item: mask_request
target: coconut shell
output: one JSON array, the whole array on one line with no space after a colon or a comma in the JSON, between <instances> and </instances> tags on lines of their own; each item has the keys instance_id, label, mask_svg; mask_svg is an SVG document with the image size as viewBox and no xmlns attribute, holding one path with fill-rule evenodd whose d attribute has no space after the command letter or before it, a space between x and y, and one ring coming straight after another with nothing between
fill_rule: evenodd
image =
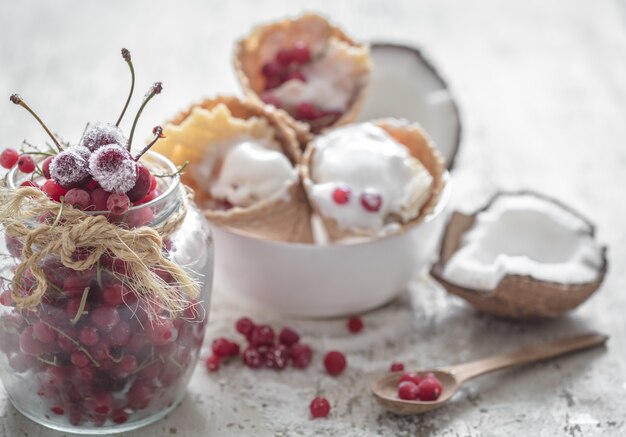
<instances>
[{"instance_id":1,"label":"coconut shell","mask_svg":"<svg viewBox=\"0 0 626 437\"><path fill-rule=\"evenodd\" d=\"M480 311L499 317L513 319L535 319L554 318L576 308L590 297L602 285L607 269L606 247L602 247L602 264L595 281L581 284L566 284L539 280L527 275L506 274L494 290L488 292L475 290L455 285L446 280L443 275L446 264L460 247L463 235L474 226L476 216L481 212L487 210L500 195L532 195L554 203L582 219L589 227L589 235L593 237L596 231L592 223L577 212L555 200L534 192L523 191L515 193L500 193L493 197L486 206L470 215L454 212L451 217L444 232L440 248L439 260L432 266L430 273L447 291L464 299Z\"/></svg>"},{"instance_id":2,"label":"coconut shell","mask_svg":"<svg viewBox=\"0 0 626 437\"><path fill-rule=\"evenodd\" d=\"M406 223L401 223L399 233L407 230L423 221L426 216L433 211L439 200L444 187L445 181L444 177L445 169L443 158L436 149L431 140L418 124L392 119L383 119L370 122L380 127L409 150L410 154L421 162L433 178L430 197L422 206L418 215ZM312 207L321 218L330 241L337 241L351 237L375 237L379 236L376 231L353 229L347 229L340 227L336 220L329 217L325 217L313 202ZM316 148L311 144L305 151L302 164L302 180L311 182L311 168Z\"/></svg>"},{"instance_id":3,"label":"coconut shell","mask_svg":"<svg viewBox=\"0 0 626 437\"><path fill-rule=\"evenodd\" d=\"M305 195L302 185L298 179L283 196L262 200L247 207L236 207L226 210L203 209L204 216L212 223L254 235L259 237L277 241L308 243L314 241L310 223L311 209ZM191 113L193 107L200 107L212 111L219 103L227 106L233 117L247 119L254 117L264 117L274 129L275 134L274 138L294 166L298 166L303 157L294 133L279 119L279 115L254 101L230 96L219 96L211 99L206 99L181 112L168 123L176 125L182 123ZM206 197L199 188L191 185L196 194L197 200L201 200Z\"/></svg>"},{"instance_id":4,"label":"coconut shell","mask_svg":"<svg viewBox=\"0 0 626 437\"><path fill-rule=\"evenodd\" d=\"M263 65L273 57L277 45L284 47L291 46L300 40L306 42L313 51L321 49L331 37L355 47L367 48L369 50L368 46L355 41L347 35L339 28L329 23L324 17L313 13L309 13L294 19L287 19L259 26L253 29L251 33L236 44L233 61L235 71L245 95L262 104L261 96L265 82L261 72ZM364 104L370 79L368 74L358 83L349 107L340 118L327 128L348 124L356 120ZM298 121L281 109L275 109L279 118L296 132L296 136L303 148L312 139L313 135L307 122Z\"/></svg>"}]
</instances>

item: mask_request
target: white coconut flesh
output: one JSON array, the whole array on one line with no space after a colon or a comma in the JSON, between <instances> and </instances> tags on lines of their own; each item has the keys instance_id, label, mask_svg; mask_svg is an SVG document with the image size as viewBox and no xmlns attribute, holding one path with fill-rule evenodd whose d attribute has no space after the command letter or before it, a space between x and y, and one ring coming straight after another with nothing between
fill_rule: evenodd
<instances>
[{"instance_id":1,"label":"white coconut flesh","mask_svg":"<svg viewBox=\"0 0 626 437\"><path fill-rule=\"evenodd\" d=\"M487 209L476 214L473 226L461 237L460 246L445 265L442 277L454 285L485 292L494 291L505 275L525 275L538 280L566 284L581 284L595 281L599 276L603 263L603 249L593 238L593 232L590 224L555 202L529 194L504 194L497 197Z\"/></svg>"}]
</instances>

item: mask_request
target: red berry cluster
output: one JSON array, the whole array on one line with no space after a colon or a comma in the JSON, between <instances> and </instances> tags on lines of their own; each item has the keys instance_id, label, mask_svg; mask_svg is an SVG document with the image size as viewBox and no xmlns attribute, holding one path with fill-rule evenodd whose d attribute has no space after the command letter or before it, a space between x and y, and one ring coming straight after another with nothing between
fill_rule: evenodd
<instances>
[{"instance_id":1,"label":"red berry cluster","mask_svg":"<svg viewBox=\"0 0 626 437\"><path fill-rule=\"evenodd\" d=\"M297 119L308 122L314 132L318 132L323 128L330 125L340 118L342 114L340 111L326 111L308 102L302 102L294 107L286 107L272 91L290 80L306 82L307 78L301 68L314 60L308 45L304 40L295 43L292 48L279 50L272 61L265 63L261 69L261 73L265 80L264 89L262 100L266 103L284 109Z\"/></svg>"},{"instance_id":2,"label":"red berry cluster","mask_svg":"<svg viewBox=\"0 0 626 437\"><path fill-rule=\"evenodd\" d=\"M154 319L155 310L119 279L125 267L115 260L104 256L100 267L81 272L64 267L57 258L47 258L42 266L51 288L35 311L16 308L7 285L0 295L0 303L4 308L0 317L0 349L5 355L13 371L21 376L21 392L40 396L42 401L53 415L66 415L72 425L103 426L106 422L116 424L144 417L147 413L165 408L175 401L193 368L196 356L203 341L205 322L197 306L192 306L182 315L176 316L160 311ZM35 285L35 277L27 275L20 286L25 292ZM15 241L7 241L7 246L15 248Z\"/></svg>"},{"instance_id":3,"label":"red berry cluster","mask_svg":"<svg viewBox=\"0 0 626 437\"><path fill-rule=\"evenodd\" d=\"M218 338L212 342L212 355L207 358L206 363L208 371L217 371L222 361L235 357L240 357L245 366L255 369L263 367L279 371L283 370L291 363L292 367L304 369L310 364L313 352L309 346L300 342L300 335L291 328L287 327L282 328L277 336L273 326L265 324L256 324L250 318L242 317L235 323L235 330L245 337L247 344L245 348L241 348L239 344L226 338Z\"/></svg>"},{"instance_id":4,"label":"red berry cluster","mask_svg":"<svg viewBox=\"0 0 626 437\"><path fill-rule=\"evenodd\" d=\"M398 384L398 395L399 399L408 400L433 401L437 400L443 391L443 387L439 379L432 373L421 374L417 372L405 372L400 378ZM392 371L395 371L393 365L392 366ZM404 367L402 365L402 369L398 368L401 371Z\"/></svg>"}]
</instances>

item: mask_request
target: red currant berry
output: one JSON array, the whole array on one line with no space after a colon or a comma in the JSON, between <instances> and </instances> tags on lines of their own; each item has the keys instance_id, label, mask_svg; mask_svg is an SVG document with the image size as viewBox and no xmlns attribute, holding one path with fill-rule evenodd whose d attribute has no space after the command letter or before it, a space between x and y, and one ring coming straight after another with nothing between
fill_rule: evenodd
<instances>
[{"instance_id":1,"label":"red currant berry","mask_svg":"<svg viewBox=\"0 0 626 437\"><path fill-rule=\"evenodd\" d=\"M352 333L358 333L362 331L364 326L364 324L361 318L357 316L356 316L349 319L347 325L348 331Z\"/></svg>"},{"instance_id":2,"label":"red currant berry","mask_svg":"<svg viewBox=\"0 0 626 437\"><path fill-rule=\"evenodd\" d=\"M215 355L210 355L206 360L205 364L209 372L214 372L218 370L219 370L220 364L221 361L219 357Z\"/></svg>"},{"instance_id":3,"label":"red currant berry","mask_svg":"<svg viewBox=\"0 0 626 437\"><path fill-rule=\"evenodd\" d=\"M249 341L252 346L270 346L274 344L275 338L275 331L271 326L267 325L260 325L255 327L252 331L250 335Z\"/></svg>"},{"instance_id":4,"label":"red currant berry","mask_svg":"<svg viewBox=\"0 0 626 437\"><path fill-rule=\"evenodd\" d=\"M443 388L441 382L435 377L426 377L418 384L417 389L417 395L421 401L434 401L438 399L442 392Z\"/></svg>"},{"instance_id":5,"label":"red currant berry","mask_svg":"<svg viewBox=\"0 0 626 437\"><path fill-rule=\"evenodd\" d=\"M245 336L249 336L254 328L255 326L254 322L249 318L245 317L241 317L243 318L238 319L235 325L236 331Z\"/></svg>"},{"instance_id":6,"label":"red currant berry","mask_svg":"<svg viewBox=\"0 0 626 437\"><path fill-rule=\"evenodd\" d=\"M390 367L390 371L393 372L403 371L404 369L405 368L403 363L397 362L392 362L391 366Z\"/></svg>"},{"instance_id":7,"label":"red currant berry","mask_svg":"<svg viewBox=\"0 0 626 437\"><path fill-rule=\"evenodd\" d=\"M32 173L35 169L35 163L33 159L30 155L22 155L18 158L17 163L17 165L19 170L24 173Z\"/></svg>"},{"instance_id":8,"label":"red currant berry","mask_svg":"<svg viewBox=\"0 0 626 437\"><path fill-rule=\"evenodd\" d=\"M294 367L302 369L306 368L310 364L312 357L313 352L311 348L307 345L299 343L295 343L289 350L291 360Z\"/></svg>"},{"instance_id":9,"label":"red currant berry","mask_svg":"<svg viewBox=\"0 0 626 437\"><path fill-rule=\"evenodd\" d=\"M306 82L306 77L302 72L298 71L292 71L285 76L285 81L292 80L297 80L302 82Z\"/></svg>"},{"instance_id":10,"label":"red currant berry","mask_svg":"<svg viewBox=\"0 0 626 437\"><path fill-rule=\"evenodd\" d=\"M242 356L243 361L246 366L255 369L261 367L262 363L262 356L260 352L256 348L252 347L248 347L243 351Z\"/></svg>"},{"instance_id":11,"label":"red currant berry","mask_svg":"<svg viewBox=\"0 0 626 437\"><path fill-rule=\"evenodd\" d=\"M377 193L367 191L362 194L360 200L361 204L366 211L371 212L378 212L382 205L383 200L381 195Z\"/></svg>"},{"instance_id":12,"label":"red currant berry","mask_svg":"<svg viewBox=\"0 0 626 437\"><path fill-rule=\"evenodd\" d=\"M416 400L418 397L418 386L412 382L406 381L399 384L398 389L398 398L405 400Z\"/></svg>"},{"instance_id":13,"label":"red currant berry","mask_svg":"<svg viewBox=\"0 0 626 437\"><path fill-rule=\"evenodd\" d=\"M17 162L19 158L19 154L16 150L11 148L6 148L8 149L4 149L0 155L0 165L6 169L11 169Z\"/></svg>"},{"instance_id":14,"label":"red currant berry","mask_svg":"<svg viewBox=\"0 0 626 437\"><path fill-rule=\"evenodd\" d=\"M282 71L282 68L278 63L274 62L270 62L263 65L263 66L261 71L264 77L269 78L275 77L280 75Z\"/></svg>"},{"instance_id":15,"label":"red currant berry","mask_svg":"<svg viewBox=\"0 0 626 437\"><path fill-rule=\"evenodd\" d=\"M137 163L137 176L135 184L131 190L126 193L130 201L134 203L144 198L150 191L152 176L148 168L144 165L140 163Z\"/></svg>"},{"instance_id":16,"label":"red currant berry","mask_svg":"<svg viewBox=\"0 0 626 437\"><path fill-rule=\"evenodd\" d=\"M86 326L80 330L78 339L79 338L80 342L87 346L95 346L99 341L99 337L97 329L94 327Z\"/></svg>"},{"instance_id":17,"label":"red currant berry","mask_svg":"<svg viewBox=\"0 0 626 437\"><path fill-rule=\"evenodd\" d=\"M334 202L340 205L343 205L349 202L351 194L351 190L348 187L344 186L339 186L333 191L332 196Z\"/></svg>"},{"instance_id":18,"label":"red currant berry","mask_svg":"<svg viewBox=\"0 0 626 437\"><path fill-rule=\"evenodd\" d=\"M279 334L279 343L288 347L289 347L297 343L300 339L299 334L292 329L288 327L284 327Z\"/></svg>"},{"instance_id":19,"label":"red currant berry","mask_svg":"<svg viewBox=\"0 0 626 437\"><path fill-rule=\"evenodd\" d=\"M67 193L67 190L62 187L56 182L52 179L48 180L42 185L41 190L48 195L49 198L55 201L59 201L61 197Z\"/></svg>"},{"instance_id":20,"label":"red currant berry","mask_svg":"<svg viewBox=\"0 0 626 437\"><path fill-rule=\"evenodd\" d=\"M330 412L331 407L327 399L323 397L316 397L311 401L310 406L310 412L312 417L316 419L317 418L324 418L328 416Z\"/></svg>"},{"instance_id":21,"label":"red currant berry","mask_svg":"<svg viewBox=\"0 0 626 437\"><path fill-rule=\"evenodd\" d=\"M131 328L127 321L120 321L112 330L109 335L109 341L112 347L120 347L125 345L129 342L131 334Z\"/></svg>"},{"instance_id":22,"label":"red currant berry","mask_svg":"<svg viewBox=\"0 0 626 437\"><path fill-rule=\"evenodd\" d=\"M35 182L31 180L29 180L22 182L20 185L20 187L30 187L39 188L39 185Z\"/></svg>"},{"instance_id":23,"label":"red currant berry","mask_svg":"<svg viewBox=\"0 0 626 437\"><path fill-rule=\"evenodd\" d=\"M91 205L93 205L95 211L108 211L107 205L107 201L111 193L106 192L103 188L95 188L91 193Z\"/></svg>"},{"instance_id":24,"label":"red currant berry","mask_svg":"<svg viewBox=\"0 0 626 437\"><path fill-rule=\"evenodd\" d=\"M400 378L398 382L398 384L402 383L403 382L411 382L417 385L421 382L422 379L417 372L405 372Z\"/></svg>"},{"instance_id":25,"label":"red currant berry","mask_svg":"<svg viewBox=\"0 0 626 437\"><path fill-rule=\"evenodd\" d=\"M278 64L282 66L288 66L292 61L293 60L291 50L280 50L276 55L275 59Z\"/></svg>"},{"instance_id":26,"label":"red currant berry","mask_svg":"<svg viewBox=\"0 0 626 437\"><path fill-rule=\"evenodd\" d=\"M65 412L64 408L63 408L60 406L54 406L50 408L52 409L51 410L54 414L59 415L63 415Z\"/></svg>"},{"instance_id":27,"label":"red currant berry","mask_svg":"<svg viewBox=\"0 0 626 437\"><path fill-rule=\"evenodd\" d=\"M173 325L171 321L167 320L162 320L158 322L153 322L147 329L148 336L152 344L156 346L162 346L176 339L176 329Z\"/></svg>"},{"instance_id":28,"label":"red currant berry","mask_svg":"<svg viewBox=\"0 0 626 437\"><path fill-rule=\"evenodd\" d=\"M311 103L304 102L297 105L296 110L296 115L298 119L305 120L313 120L319 118L321 114L319 110Z\"/></svg>"},{"instance_id":29,"label":"red currant berry","mask_svg":"<svg viewBox=\"0 0 626 437\"><path fill-rule=\"evenodd\" d=\"M109 306L100 306L92 311L90 315L90 319L93 324L101 331L110 332L120 321L120 317L119 313L115 307Z\"/></svg>"},{"instance_id":30,"label":"red currant berry","mask_svg":"<svg viewBox=\"0 0 626 437\"><path fill-rule=\"evenodd\" d=\"M125 194L116 193L112 193L107 200L107 209L115 215L121 215L125 213L129 209L130 205L130 201L129 197Z\"/></svg>"},{"instance_id":31,"label":"red currant berry","mask_svg":"<svg viewBox=\"0 0 626 437\"><path fill-rule=\"evenodd\" d=\"M89 365L90 361L88 357L84 352L80 351L74 351L71 355L70 359L73 365L77 367L85 367Z\"/></svg>"},{"instance_id":32,"label":"red currant berry","mask_svg":"<svg viewBox=\"0 0 626 437\"><path fill-rule=\"evenodd\" d=\"M220 358L223 358L235 356L239 354L239 345L225 338L219 338L214 340L212 344L212 350L214 355Z\"/></svg>"},{"instance_id":33,"label":"red currant berry","mask_svg":"<svg viewBox=\"0 0 626 437\"><path fill-rule=\"evenodd\" d=\"M51 343L56 341L57 337L57 333L45 323L38 321L33 324L33 329L34 337L38 340L43 343Z\"/></svg>"},{"instance_id":34,"label":"red currant berry","mask_svg":"<svg viewBox=\"0 0 626 437\"><path fill-rule=\"evenodd\" d=\"M327 353L324 359L324 365L326 369L327 373L333 376L337 376L343 372L346 366L346 359L344 355L340 352L336 351L332 351Z\"/></svg>"},{"instance_id":35,"label":"red currant berry","mask_svg":"<svg viewBox=\"0 0 626 437\"><path fill-rule=\"evenodd\" d=\"M266 367L276 370L282 370L287 367L288 361L288 351L285 345L278 345L270 348L265 355L265 363Z\"/></svg>"},{"instance_id":36,"label":"red currant berry","mask_svg":"<svg viewBox=\"0 0 626 437\"><path fill-rule=\"evenodd\" d=\"M75 188L71 188L64 196L64 202L78 209L84 210L89 206L91 202L91 198L89 193L83 189Z\"/></svg>"},{"instance_id":37,"label":"red currant berry","mask_svg":"<svg viewBox=\"0 0 626 437\"><path fill-rule=\"evenodd\" d=\"M153 395L153 390L148 382L142 381L136 381L130 388L127 396L129 404L132 408L139 409L143 409L148 406Z\"/></svg>"},{"instance_id":38,"label":"red currant berry","mask_svg":"<svg viewBox=\"0 0 626 437\"><path fill-rule=\"evenodd\" d=\"M118 364L119 367L121 371L127 374L129 374L133 372L137 369L138 365L136 357L132 355L127 355L122 358Z\"/></svg>"}]
</instances>

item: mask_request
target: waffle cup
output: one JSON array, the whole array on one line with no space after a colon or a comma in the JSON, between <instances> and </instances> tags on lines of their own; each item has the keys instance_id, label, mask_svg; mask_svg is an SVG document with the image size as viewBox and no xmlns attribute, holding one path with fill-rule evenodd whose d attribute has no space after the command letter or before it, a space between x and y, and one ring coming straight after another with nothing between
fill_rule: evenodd
<instances>
[{"instance_id":1,"label":"waffle cup","mask_svg":"<svg viewBox=\"0 0 626 437\"><path fill-rule=\"evenodd\" d=\"M401 233L422 222L427 215L433 211L439 200L445 184L444 178L445 168L443 158L433 145L432 141L418 124L394 119L382 119L371 122L384 130L396 140L407 148L412 156L420 161L433 178L430 196L420 209L419 214L405 223L399 223L400 229L391 233ZM321 218L329 240L335 242L346 238L359 237L371 238L381 236L379 231L351 228L342 228L334 218L324 216L316 204L312 202L314 211ZM311 170L316 148L311 145L306 149L303 159L301 169L304 186L314 183L311 179Z\"/></svg>"},{"instance_id":2,"label":"waffle cup","mask_svg":"<svg viewBox=\"0 0 626 437\"><path fill-rule=\"evenodd\" d=\"M247 207L235 207L225 210L203 208L202 212L207 219L214 224L257 236L262 238L276 241L308 243L313 241L310 223L311 210L299 179L284 193L270 198L261 200ZM234 118L247 119L254 117L264 118L274 130L274 138L293 165L297 168L302 156L298 143L293 132L280 121L277 113L268 110L254 101L228 96L220 96L210 99L206 99L183 111L165 125L179 125L188 118L195 106L211 111L221 104L226 106ZM167 138L156 143L152 149L170 158L176 165L182 165L187 159L192 167L194 161L212 150L209 148L201 151L198 157L177 153L176 144L168 144ZM196 199L200 205L210 199L210 195L189 176L183 173L182 180L195 191Z\"/></svg>"},{"instance_id":3,"label":"waffle cup","mask_svg":"<svg viewBox=\"0 0 626 437\"><path fill-rule=\"evenodd\" d=\"M337 27L332 25L323 17L314 13L309 13L297 18L284 20L256 27L248 36L238 41L235 50L233 62L236 73L245 95L263 104L261 97L265 82L261 72L262 66L271 59L280 48L293 46L296 42L305 41L314 53L322 49L330 38L334 38L351 46L366 49L369 57L369 49L367 45L361 44L353 40ZM361 77L349 107L340 118L327 128L348 124L356 120L364 104L371 75L367 74ZM294 130L302 148L314 137L308 124L294 119L282 109L275 109L285 123ZM371 69L371 61L368 67Z\"/></svg>"}]
</instances>

